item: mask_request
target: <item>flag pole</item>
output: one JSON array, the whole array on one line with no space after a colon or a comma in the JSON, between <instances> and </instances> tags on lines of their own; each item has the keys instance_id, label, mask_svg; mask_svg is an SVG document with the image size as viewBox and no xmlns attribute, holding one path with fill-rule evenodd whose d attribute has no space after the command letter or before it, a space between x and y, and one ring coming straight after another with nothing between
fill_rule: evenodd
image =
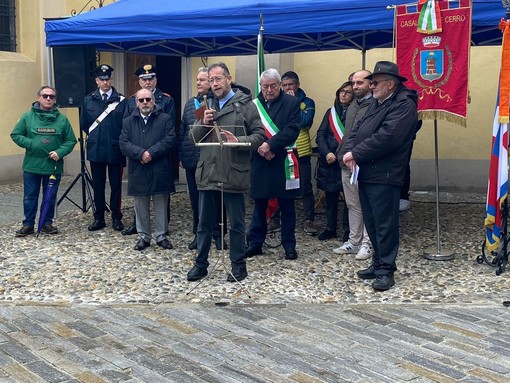
<instances>
[{"instance_id":1,"label":"flag pole","mask_svg":"<svg viewBox=\"0 0 510 383\"><path fill-rule=\"evenodd\" d=\"M264 22L263 18L263 14L261 12L260 17L260 23L259 32L257 40L257 75L255 87L255 95L258 95L260 91L259 82L260 75L265 71L265 61L264 57L263 38L264 27L263 22Z\"/></svg>"},{"instance_id":2,"label":"flag pole","mask_svg":"<svg viewBox=\"0 0 510 383\"><path fill-rule=\"evenodd\" d=\"M449 250L441 249L441 233L440 226L439 203L439 165L438 156L439 158L438 149L438 129L437 118L434 118L434 131L435 153L435 177L436 199L436 237L437 249L430 248L424 250L424 258L429 260L440 261L446 261L454 259L454 253Z\"/></svg>"}]
</instances>

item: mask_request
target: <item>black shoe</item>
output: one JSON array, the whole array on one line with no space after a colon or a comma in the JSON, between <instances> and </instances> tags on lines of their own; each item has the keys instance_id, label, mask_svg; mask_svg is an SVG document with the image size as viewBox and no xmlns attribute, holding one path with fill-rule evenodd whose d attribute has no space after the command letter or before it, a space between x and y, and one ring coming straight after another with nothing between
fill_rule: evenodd
<instances>
[{"instance_id":1,"label":"black shoe","mask_svg":"<svg viewBox=\"0 0 510 383\"><path fill-rule=\"evenodd\" d=\"M262 248L258 248L250 246L247 246L249 247L245 250L245 254L244 257L246 258L250 258L256 255L263 255Z\"/></svg>"},{"instance_id":2,"label":"black shoe","mask_svg":"<svg viewBox=\"0 0 510 383\"><path fill-rule=\"evenodd\" d=\"M195 264L195 265L187 274L187 280L190 281L196 281L201 279L205 277L208 273L206 268L202 268Z\"/></svg>"},{"instance_id":3,"label":"black shoe","mask_svg":"<svg viewBox=\"0 0 510 383\"><path fill-rule=\"evenodd\" d=\"M136 225L134 222L131 226L124 230L122 230L121 234L124 235L130 235L137 234L137 230Z\"/></svg>"},{"instance_id":4,"label":"black shoe","mask_svg":"<svg viewBox=\"0 0 510 383\"><path fill-rule=\"evenodd\" d=\"M285 253L285 259L290 260L296 260L298 258L298 254L297 254L296 250L286 250Z\"/></svg>"},{"instance_id":5,"label":"black shoe","mask_svg":"<svg viewBox=\"0 0 510 383\"><path fill-rule=\"evenodd\" d=\"M365 269L364 269L357 271L357 274L360 279L375 279L376 277L375 273L375 269L373 265L372 265Z\"/></svg>"},{"instance_id":6,"label":"black shoe","mask_svg":"<svg viewBox=\"0 0 510 383\"><path fill-rule=\"evenodd\" d=\"M188 249L191 250L196 250L197 248L197 236L195 235L193 240L192 241L188 246Z\"/></svg>"},{"instance_id":7,"label":"black shoe","mask_svg":"<svg viewBox=\"0 0 510 383\"><path fill-rule=\"evenodd\" d=\"M216 248L216 250L222 250L222 244L221 237L219 237L214 239ZM226 250L228 249L228 245L226 241L223 238L223 242L224 250Z\"/></svg>"},{"instance_id":8,"label":"black shoe","mask_svg":"<svg viewBox=\"0 0 510 383\"><path fill-rule=\"evenodd\" d=\"M124 230L124 226L121 220L119 219L113 219L112 222L112 228L116 231L120 231Z\"/></svg>"},{"instance_id":9,"label":"black shoe","mask_svg":"<svg viewBox=\"0 0 510 383\"><path fill-rule=\"evenodd\" d=\"M15 232L15 236L18 237L24 237L28 235L34 234L34 228L29 226L23 225L20 229Z\"/></svg>"},{"instance_id":10,"label":"black shoe","mask_svg":"<svg viewBox=\"0 0 510 383\"><path fill-rule=\"evenodd\" d=\"M88 230L91 231L96 231L102 229L106 227L105 221L103 220L94 219L93 223L92 224L88 226Z\"/></svg>"},{"instance_id":11,"label":"black shoe","mask_svg":"<svg viewBox=\"0 0 510 383\"><path fill-rule=\"evenodd\" d=\"M169 240L165 238L165 239L162 240L158 242L157 241L157 245L165 249L173 249L173 245L172 244Z\"/></svg>"},{"instance_id":12,"label":"black shoe","mask_svg":"<svg viewBox=\"0 0 510 383\"><path fill-rule=\"evenodd\" d=\"M140 238L136 244L134 248L135 250L139 251L143 250L148 247L150 246L150 242L145 241L143 238Z\"/></svg>"},{"instance_id":13,"label":"black shoe","mask_svg":"<svg viewBox=\"0 0 510 383\"><path fill-rule=\"evenodd\" d=\"M394 278L392 275L378 275L375 280L372 284L372 286L374 290L383 291L389 290L395 283Z\"/></svg>"},{"instance_id":14,"label":"black shoe","mask_svg":"<svg viewBox=\"0 0 510 383\"><path fill-rule=\"evenodd\" d=\"M247 277L248 273L247 272L246 266L233 266L231 272L227 277L227 281L230 282L239 282L243 280Z\"/></svg>"},{"instance_id":15,"label":"black shoe","mask_svg":"<svg viewBox=\"0 0 510 383\"><path fill-rule=\"evenodd\" d=\"M336 233L336 231L325 229L320 235L319 233L318 239L322 241L323 240L327 240L338 237L337 236Z\"/></svg>"}]
</instances>

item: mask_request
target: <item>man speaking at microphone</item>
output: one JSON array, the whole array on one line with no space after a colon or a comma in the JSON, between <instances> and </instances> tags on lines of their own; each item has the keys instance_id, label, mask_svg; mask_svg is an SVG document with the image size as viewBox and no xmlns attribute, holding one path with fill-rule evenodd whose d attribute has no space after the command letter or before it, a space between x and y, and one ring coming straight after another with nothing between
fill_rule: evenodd
<instances>
[{"instance_id":1,"label":"man speaking at microphone","mask_svg":"<svg viewBox=\"0 0 510 383\"><path fill-rule=\"evenodd\" d=\"M200 159L197 166L196 178L199 195L199 222L197 234L197 255L194 266L187 274L188 281L195 281L207 276L208 260L212 231L217 219L218 204L223 191L223 200L230 222L230 249L231 271L226 280L230 282L241 281L247 277L246 262L244 258L245 226L245 210L244 193L248 191L250 180L250 151L256 151L266 138L255 104L251 101L250 90L240 86L232 90L232 78L227 66L222 62L209 65L208 76L214 96L211 105L207 107L202 118L196 121L190 131L190 140L197 142L213 142L213 144L202 146L200 150ZM239 146L221 145L219 139L223 142L238 142Z\"/></svg>"}]
</instances>

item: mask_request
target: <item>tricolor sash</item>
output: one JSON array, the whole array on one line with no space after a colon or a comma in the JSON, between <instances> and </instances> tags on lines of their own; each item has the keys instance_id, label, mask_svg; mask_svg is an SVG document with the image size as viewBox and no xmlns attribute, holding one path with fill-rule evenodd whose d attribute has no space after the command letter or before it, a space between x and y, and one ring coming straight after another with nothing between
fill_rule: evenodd
<instances>
[{"instance_id":1,"label":"tricolor sash","mask_svg":"<svg viewBox=\"0 0 510 383\"><path fill-rule=\"evenodd\" d=\"M332 106L330 110L330 113L328 117L330 127L336 139L339 144L342 142L344 134L345 134L345 128L339 116L338 115L334 106Z\"/></svg>"},{"instance_id":2,"label":"tricolor sash","mask_svg":"<svg viewBox=\"0 0 510 383\"><path fill-rule=\"evenodd\" d=\"M298 162L293 150L296 147L294 142L293 144L286 147L287 154L285 162L286 190L298 189L300 187ZM259 113L261 120L263 126L267 137L270 138L277 134L280 131L266 111L259 100L257 98L253 100L255 104Z\"/></svg>"}]
</instances>

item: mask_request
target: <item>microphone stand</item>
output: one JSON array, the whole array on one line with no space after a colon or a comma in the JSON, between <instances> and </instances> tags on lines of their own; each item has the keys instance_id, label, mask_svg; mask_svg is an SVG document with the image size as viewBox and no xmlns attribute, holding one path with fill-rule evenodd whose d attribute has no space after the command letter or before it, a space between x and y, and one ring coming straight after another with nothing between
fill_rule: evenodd
<instances>
[{"instance_id":1,"label":"microphone stand","mask_svg":"<svg viewBox=\"0 0 510 383\"><path fill-rule=\"evenodd\" d=\"M222 265L224 269L235 281L251 300L251 296L248 290L240 283L226 266L225 257L224 238L223 234L225 225L224 208L224 185L221 181L217 184L220 188L221 210L219 227L220 225L221 245L220 256L214 264L210 273L206 277L202 279L192 288L185 294L188 295L198 288L205 280L209 279L213 272L217 267L220 261L222 261ZM196 146L220 146L220 169L223 169L223 150L225 146L236 146L251 145L248 143L224 143L221 136L221 130L216 121L213 121L213 126L211 130L214 132L218 142L206 143L198 142L194 141ZM212 109L212 99L210 96L208 100L207 95L204 95L204 103L208 110ZM209 133L207 133L204 137L208 137ZM211 104L207 104L210 99Z\"/></svg>"},{"instance_id":2,"label":"microphone stand","mask_svg":"<svg viewBox=\"0 0 510 383\"><path fill-rule=\"evenodd\" d=\"M79 135L79 139L78 139L80 151L80 173L76 175L76 176L72 182L67 188L57 202L57 208L65 198L71 202L74 205L83 211L84 213L88 211L89 207L92 207L94 213L95 211L95 206L91 189L92 185L92 179L90 175L86 166L84 144L83 132L80 128ZM70 198L68 195L78 180L81 180L81 190L82 204L81 206Z\"/></svg>"}]
</instances>

